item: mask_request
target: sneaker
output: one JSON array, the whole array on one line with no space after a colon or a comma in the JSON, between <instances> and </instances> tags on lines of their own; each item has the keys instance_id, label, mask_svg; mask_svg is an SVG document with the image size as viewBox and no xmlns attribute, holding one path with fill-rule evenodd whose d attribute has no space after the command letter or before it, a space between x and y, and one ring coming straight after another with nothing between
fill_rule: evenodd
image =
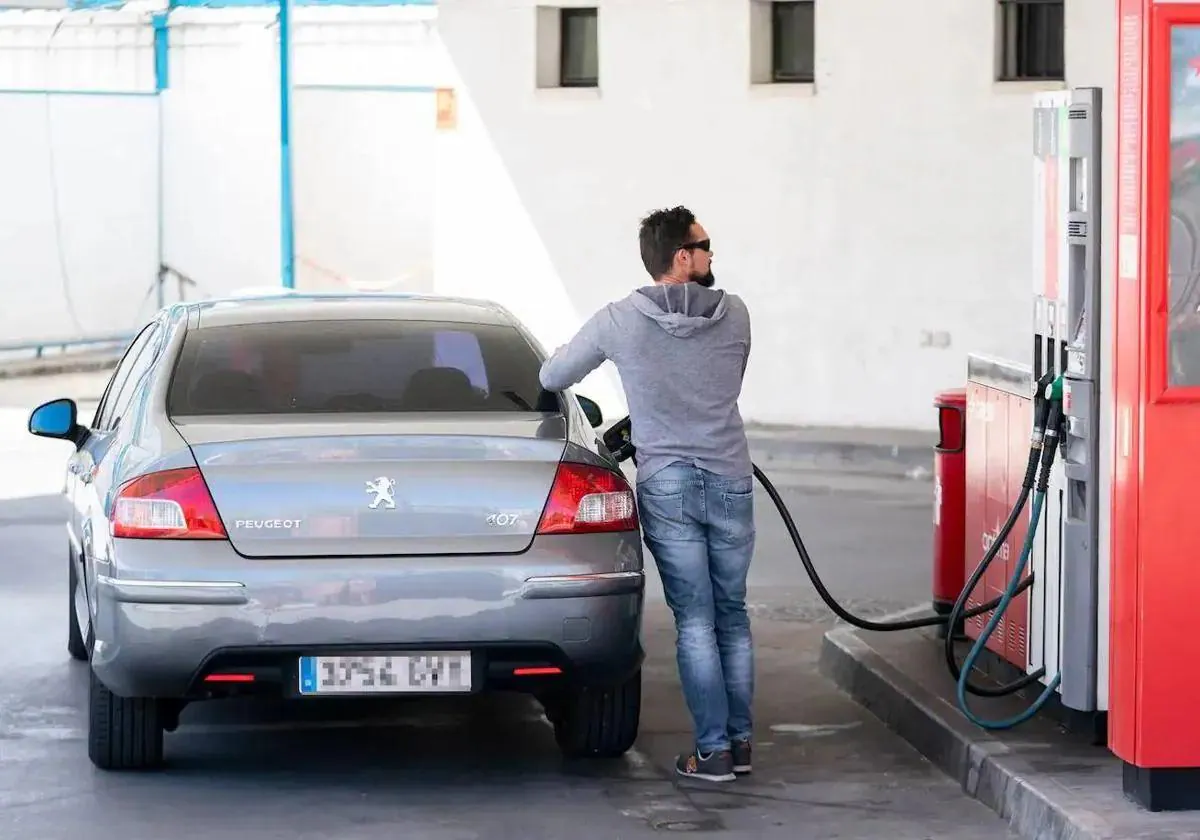
<instances>
[{"instance_id":1,"label":"sneaker","mask_svg":"<svg viewBox=\"0 0 1200 840\"><path fill-rule=\"evenodd\" d=\"M681 776L717 782L732 781L737 778L733 770L733 760L731 752L727 750L715 751L705 756L700 754L698 750L694 750L690 753L678 756L676 763L677 773Z\"/></svg>"},{"instance_id":2,"label":"sneaker","mask_svg":"<svg viewBox=\"0 0 1200 840\"><path fill-rule=\"evenodd\" d=\"M731 752L733 765L732 769L735 774L748 774L752 772L751 759L752 748L751 741L749 739L741 741L733 740Z\"/></svg>"}]
</instances>

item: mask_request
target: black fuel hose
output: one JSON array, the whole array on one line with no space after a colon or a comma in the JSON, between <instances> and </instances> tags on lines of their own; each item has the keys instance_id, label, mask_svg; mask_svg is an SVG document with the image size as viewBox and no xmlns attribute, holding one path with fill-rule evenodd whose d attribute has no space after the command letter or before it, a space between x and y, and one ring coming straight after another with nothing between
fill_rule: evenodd
<instances>
[{"instance_id":1,"label":"black fuel hose","mask_svg":"<svg viewBox=\"0 0 1200 840\"><path fill-rule=\"evenodd\" d=\"M957 682L962 671L955 658L955 629L968 619L986 614L996 609L1004 599L1003 595L969 609L965 607L968 599L1006 543L1034 488L1039 461L1043 460L1043 441L1051 410L1050 400L1043 398L1043 392L1052 380L1048 375L1039 380L1035 397L1035 420L1026 474L1019 494L1006 520L967 582L949 614L904 620L878 621L854 615L838 602L823 583L790 512L777 489L757 464L752 464L754 476L767 493L781 518L809 579L823 602L841 620L860 629L873 632L894 632L946 625L945 644L947 666ZM630 417L624 417L603 434L604 443L618 462L637 456L632 442ZM1040 679L1042 672L1036 671L1008 684L994 688L966 683L965 691L979 696L996 697L1011 694ZM1035 582L1032 572L1014 591L1014 596L1028 589Z\"/></svg>"},{"instance_id":2,"label":"black fuel hose","mask_svg":"<svg viewBox=\"0 0 1200 840\"><path fill-rule=\"evenodd\" d=\"M753 464L753 475L766 491L778 512L809 578L820 597L830 610L845 622L861 629L874 632L891 632L946 625L953 627L967 619L988 613L999 605L1003 598L999 597L970 609L965 609L965 601L1004 545L1026 503L1033 484L1033 476L1029 475L1007 520L981 561L951 614L906 620L878 621L859 617L845 609L832 595L822 581L789 510L774 485L757 465ZM635 456L635 449L630 440L630 422L627 416L604 433L604 442L618 462ZM1036 469L1040 449L1030 454L1031 473ZM1033 584L1031 575L1018 586L1018 594ZM947 632L946 637L951 645L955 633Z\"/></svg>"},{"instance_id":3,"label":"black fuel hose","mask_svg":"<svg viewBox=\"0 0 1200 840\"><path fill-rule=\"evenodd\" d=\"M888 621L877 621L856 616L840 604L824 585L799 532L794 520L776 488L757 465L753 465L753 473L775 505L809 578L820 597L833 613L847 623L864 630L875 632L894 632L949 624L952 618L958 621L988 613L1000 604L1000 597L967 610L961 609L956 619L954 615L936 615L924 618ZM1028 497L1028 491L1023 491L1001 531L972 576L976 584L1004 543ZM1018 593L1028 588L1034 582L1031 575L1018 587ZM954 633L948 632L946 638L951 640ZM959 598L965 603L965 595Z\"/></svg>"}]
</instances>

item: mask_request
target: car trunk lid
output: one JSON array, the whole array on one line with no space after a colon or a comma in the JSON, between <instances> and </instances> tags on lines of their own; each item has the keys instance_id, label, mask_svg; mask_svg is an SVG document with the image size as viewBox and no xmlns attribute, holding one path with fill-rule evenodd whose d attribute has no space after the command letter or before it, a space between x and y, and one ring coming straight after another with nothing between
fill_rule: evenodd
<instances>
[{"instance_id":1,"label":"car trunk lid","mask_svg":"<svg viewBox=\"0 0 1200 840\"><path fill-rule=\"evenodd\" d=\"M532 542L565 446L563 418L531 413L471 414L411 415L401 418L343 414L326 420L265 416L175 419L176 426L190 446L235 550L249 558L501 554L523 552Z\"/></svg>"}]
</instances>

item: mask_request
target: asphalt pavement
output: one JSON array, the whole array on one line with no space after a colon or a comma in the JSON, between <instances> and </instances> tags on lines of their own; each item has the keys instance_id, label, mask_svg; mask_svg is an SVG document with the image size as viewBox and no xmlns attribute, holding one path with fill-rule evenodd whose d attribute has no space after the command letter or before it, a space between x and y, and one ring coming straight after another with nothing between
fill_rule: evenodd
<instances>
[{"instance_id":1,"label":"asphalt pavement","mask_svg":"<svg viewBox=\"0 0 1200 840\"><path fill-rule=\"evenodd\" d=\"M730 838L855 838L988 840L1012 836L1001 821L819 674L821 636L833 621L811 588L766 493L758 493L759 546L751 572L750 599L757 650L755 775L724 786L676 779L670 766L675 752L688 746L689 726L675 671L672 625L656 574L650 576L645 642L648 651L641 735L634 750L618 762L563 762L537 704L518 696L319 707L237 702L192 706L167 742L168 768L154 773L108 774L94 770L85 756L86 665L70 662L66 652L66 539L59 491L66 444L35 439L23 432L27 412L35 403L60 395L95 401L104 378L83 374L0 382L0 770L0 837L13 840L198 840L208 837L453 840L472 838L640 838L666 831L699 831ZM927 481L832 471L786 469L773 476L829 586L853 611L875 617L928 600L932 489Z\"/></svg>"}]
</instances>

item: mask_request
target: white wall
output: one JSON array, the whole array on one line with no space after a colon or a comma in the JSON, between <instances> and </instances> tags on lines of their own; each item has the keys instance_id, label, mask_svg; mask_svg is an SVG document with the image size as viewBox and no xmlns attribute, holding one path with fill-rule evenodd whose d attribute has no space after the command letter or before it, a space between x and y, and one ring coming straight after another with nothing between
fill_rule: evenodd
<instances>
[{"instance_id":1,"label":"white wall","mask_svg":"<svg viewBox=\"0 0 1200 840\"><path fill-rule=\"evenodd\" d=\"M435 121L433 88L439 76L434 9L417 7L371 8L302 8L295 10L292 123L297 287L303 289L357 289L427 291L431 288L433 183L430 163ZM171 85L166 94L166 261L200 283L204 295L218 295L240 287L278 284L280 275L278 32L274 7L242 9L179 9L171 14Z\"/></svg>"},{"instance_id":2,"label":"white wall","mask_svg":"<svg viewBox=\"0 0 1200 840\"><path fill-rule=\"evenodd\" d=\"M128 330L129 323L154 311L154 296L147 297L157 268L157 102L153 95L152 31L129 12L81 13L66 19L56 12L0 12L0 296L0 342ZM77 93L46 95L25 91L50 88Z\"/></svg>"},{"instance_id":3,"label":"white wall","mask_svg":"<svg viewBox=\"0 0 1200 840\"><path fill-rule=\"evenodd\" d=\"M342 277L359 289L428 292L433 290L433 242L435 98L433 91L445 79L444 56L438 40L434 7L300 9L295 42L297 85L292 111L298 146L296 210L303 286L315 288L336 287Z\"/></svg>"},{"instance_id":4,"label":"white wall","mask_svg":"<svg viewBox=\"0 0 1200 840\"><path fill-rule=\"evenodd\" d=\"M169 88L164 93L164 261L195 280L201 287L188 297L218 295L240 287L278 282L280 275L279 215L280 195L278 80L274 10L265 8L229 10L183 9L172 14Z\"/></svg>"},{"instance_id":5,"label":"white wall","mask_svg":"<svg viewBox=\"0 0 1200 840\"><path fill-rule=\"evenodd\" d=\"M0 308L0 342L130 330L153 311L158 300L152 290L159 264L159 135L162 130L161 230L163 260L200 284L186 293L192 298L223 294L239 287L279 284L281 274L278 55L276 7L226 9L182 8L170 13L169 88L156 97L151 9L92 12L0 11L0 292L9 300L37 291L19 305ZM304 7L295 10L293 128L298 288L428 290L432 289L434 89L443 60L434 29L436 9L427 7L360 8Z\"/></svg>"},{"instance_id":6,"label":"white wall","mask_svg":"<svg viewBox=\"0 0 1200 840\"><path fill-rule=\"evenodd\" d=\"M695 210L713 237L719 284L744 296L752 310L755 342L741 409L752 420L810 424L933 427L935 390L963 383L968 351L1026 359L1030 321L1031 95L1039 86L994 84L993 3L923 0L918 6L886 0L817 0L818 76L813 87L750 85L750 3L746 0L598 0L600 39L600 90L537 89L534 0L441 0L438 26L464 95L461 128L439 136L437 271L456 287L501 292L554 346L598 307L647 280L636 252L636 221L648 209L684 202ZM1111 2L1068 0L1072 28L1070 83L1107 82L1111 61Z\"/></svg>"}]
</instances>

